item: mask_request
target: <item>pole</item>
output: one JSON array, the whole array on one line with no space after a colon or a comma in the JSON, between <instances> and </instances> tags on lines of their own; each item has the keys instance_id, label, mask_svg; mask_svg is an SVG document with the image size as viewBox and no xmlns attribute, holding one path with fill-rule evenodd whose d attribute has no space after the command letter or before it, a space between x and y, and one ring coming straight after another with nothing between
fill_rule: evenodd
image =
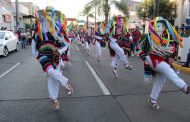
<instances>
[{"instance_id":1,"label":"pole","mask_svg":"<svg viewBox=\"0 0 190 122\"><path fill-rule=\"evenodd\" d=\"M154 17L159 16L159 8L160 0L154 0Z\"/></svg>"},{"instance_id":2,"label":"pole","mask_svg":"<svg viewBox=\"0 0 190 122\"><path fill-rule=\"evenodd\" d=\"M96 27L96 5L95 7L95 29Z\"/></svg>"},{"instance_id":3,"label":"pole","mask_svg":"<svg viewBox=\"0 0 190 122\"><path fill-rule=\"evenodd\" d=\"M0 25L2 21L2 0L0 0Z\"/></svg>"},{"instance_id":4,"label":"pole","mask_svg":"<svg viewBox=\"0 0 190 122\"><path fill-rule=\"evenodd\" d=\"M16 30L18 30L19 24L19 13L18 0L16 0L15 4L16 6Z\"/></svg>"}]
</instances>

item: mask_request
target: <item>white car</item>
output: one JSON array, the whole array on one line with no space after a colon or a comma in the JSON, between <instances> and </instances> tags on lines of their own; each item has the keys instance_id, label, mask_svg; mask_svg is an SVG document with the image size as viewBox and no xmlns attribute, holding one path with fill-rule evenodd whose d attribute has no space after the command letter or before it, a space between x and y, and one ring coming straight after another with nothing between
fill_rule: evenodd
<instances>
[{"instance_id":1,"label":"white car","mask_svg":"<svg viewBox=\"0 0 190 122\"><path fill-rule=\"evenodd\" d=\"M10 51L15 51L13 50L18 51L19 49L19 42L17 37L10 31L0 31L0 55L6 56L8 55Z\"/></svg>"}]
</instances>

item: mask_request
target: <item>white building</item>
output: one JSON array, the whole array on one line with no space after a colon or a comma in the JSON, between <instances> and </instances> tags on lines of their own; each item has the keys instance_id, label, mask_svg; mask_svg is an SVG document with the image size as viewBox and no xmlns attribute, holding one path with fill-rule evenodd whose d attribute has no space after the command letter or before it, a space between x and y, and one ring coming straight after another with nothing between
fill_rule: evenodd
<instances>
[{"instance_id":1,"label":"white building","mask_svg":"<svg viewBox=\"0 0 190 122\"><path fill-rule=\"evenodd\" d=\"M190 27L190 21L189 23L190 19L190 0L176 0L178 6L177 15L178 15L175 21L175 26L180 27L181 27L183 23L185 26L189 25Z\"/></svg>"},{"instance_id":2,"label":"white building","mask_svg":"<svg viewBox=\"0 0 190 122\"><path fill-rule=\"evenodd\" d=\"M23 16L25 16L29 15L29 13L28 8L23 5L19 3L18 2L19 7L18 5L19 15L19 27L17 28L24 28L25 30L25 26ZM14 27L16 30L16 8L15 3L12 3L13 12L14 18Z\"/></svg>"},{"instance_id":3,"label":"white building","mask_svg":"<svg viewBox=\"0 0 190 122\"><path fill-rule=\"evenodd\" d=\"M0 26L1 24L0 29L2 26L7 28L7 30L13 30L14 31L13 15L12 12L12 4L10 0L0 0Z\"/></svg>"}]
</instances>

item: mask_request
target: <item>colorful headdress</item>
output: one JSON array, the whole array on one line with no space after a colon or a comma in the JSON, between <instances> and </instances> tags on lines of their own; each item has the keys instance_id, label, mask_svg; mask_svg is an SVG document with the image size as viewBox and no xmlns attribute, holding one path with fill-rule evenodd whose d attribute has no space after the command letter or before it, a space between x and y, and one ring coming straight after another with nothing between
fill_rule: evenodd
<instances>
[{"instance_id":1,"label":"colorful headdress","mask_svg":"<svg viewBox=\"0 0 190 122\"><path fill-rule=\"evenodd\" d=\"M57 41L57 37L59 36L64 37L65 41L64 39L64 45L67 45L69 42L69 40L67 36L66 28L67 20L65 16L65 15L62 14L62 12L56 10L55 11L53 7L49 6L44 10L40 10L37 12L36 13L36 18L38 25L38 32L40 39L40 40L44 41L49 39L48 38L46 34L47 30L45 29L47 29L43 23L45 22L45 19L49 24L49 31L52 35ZM43 39L43 34L45 38L45 40L43 40ZM48 12L52 12L51 13L49 16Z\"/></svg>"},{"instance_id":2,"label":"colorful headdress","mask_svg":"<svg viewBox=\"0 0 190 122\"><path fill-rule=\"evenodd\" d=\"M182 40L180 36L178 34L174 28L167 20L162 17L155 17L154 19L149 22L149 26L148 39L150 46L151 49L149 50L152 50L159 55L164 56L171 56L169 55L173 54L175 48L175 44L174 43L178 44L180 47L184 47L182 45ZM165 26L165 30L163 35L161 36L158 35L157 30L157 23L160 22L164 24Z\"/></svg>"},{"instance_id":3,"label":"colorful headdress","mask_svg":"<svg viewBox=\"0 0 190 122\"><path fill-rule=\"evenodd\" d=\"M173 41L175 41L178 45L179 43L180 47L184 47L182 45L182 41L181 37L180 37L175 29L167 20L162 17L155 17L154 19L149 22L149 35L148 33L149 39L151 38L157 45L161 46L163 42L164 43L167 43L166 46L169 46L169 43ZM156 31L158 29L156 28L157 22L162 22L164 23L166 28L167 38L162 38L158 35Z\"/></svg>"},{"instance_id":4,"label":"colorful headdress","mask_svg":"<svg viewBox=\"0 0 190 122\"><path fill-rule=\"evenodd\" d=\"M112 18L109 23L106 29L106 33L108 33L112 36L120 33L124 33L128 32L128 18L126 17L116 16Z\"/></svg>"}]
</instances>

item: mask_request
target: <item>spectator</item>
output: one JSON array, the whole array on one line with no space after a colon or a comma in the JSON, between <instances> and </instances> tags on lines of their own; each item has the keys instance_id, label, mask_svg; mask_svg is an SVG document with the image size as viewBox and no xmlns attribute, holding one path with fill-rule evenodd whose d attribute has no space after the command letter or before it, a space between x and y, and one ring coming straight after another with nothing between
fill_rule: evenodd
<instances>
[{"instance_id":1,"label":"spectator","mask_svg":"<svg viewBox=\"0 0 190 122\"><path fill-rule=\"evenodd\" d=\"M132 33L134 38L133 41L133 52L134 54L136 50L139 43L139 42L141 35L140 30L139 32L139 27L137 25L135 29Z\"/></svg>"},{"instance_id":2,"label":"spectator","mask_svg":"<svg viewBox=\"0 0 190 122\"><path fill-rule=\"evenodd\" d=\"M25 49L26 47L26 34L23 30L21 34L21 39L22 49Z\"/></svg>"},{"instance_id":3,"label":"spectator","mask_svg":"<svg viewBox=\"0 0 190 122\"><path fill-rule=\"evenodd\" d=\"M4 30L4 27L2 25L1 30Z\"/></svg>"},{"instance_id":4,"label":"spectator","mask_svg":"<svg viewBox=\"0 0 190 122\"><path fill-rule=\"evenodd\" d=\"M185 35L184 30L180 29L179 28L178 32L181 37L184 37Z\"/></svg>"},{"instance_id":5,"label":"spectator","mask_svg":"<svg viewBox=\"0 0 190 122\"><path fill-rule=\"evenodd\" d=\"M21 41L21 31L19 30L18 29L17 33L19 41Z\"/></svg>"},{"instance_id":6,"label":"spectator","mask_svg":"<svg viewBox=\"0 0 190 122\"><path fill-rule=\"evenodd\" d=\"M28 29L26 33L27 41L27 45L31 45L31 41L32 41L31 37L31 33L29 29Z\"/></svg>"},{"instance_id":7,"label":"spectator","mask_svg":"<svg viewBox=\"0 0 190 122\"><path fill-rule=\"evenodd\" d=\"M190 50L189 48L189 53L187 54L187 58L186 63L182 66L185 67L189 67L190 59Z\"/></svg>"}]
</instances>

